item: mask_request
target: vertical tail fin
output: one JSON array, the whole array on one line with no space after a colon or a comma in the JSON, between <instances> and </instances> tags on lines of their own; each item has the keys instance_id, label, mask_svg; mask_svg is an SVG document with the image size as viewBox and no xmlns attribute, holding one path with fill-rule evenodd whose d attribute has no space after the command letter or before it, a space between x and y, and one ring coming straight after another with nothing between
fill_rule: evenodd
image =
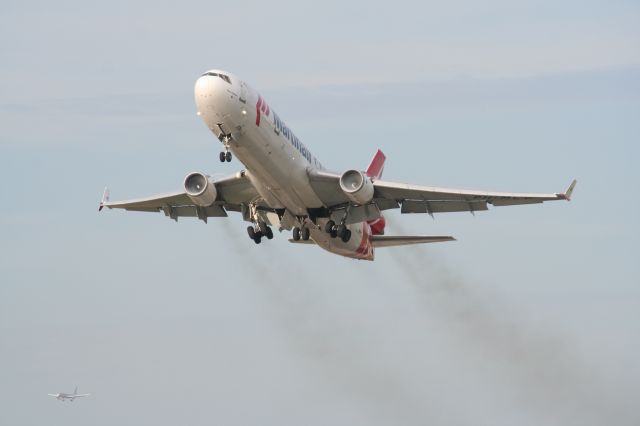
<instances>
[{"instance_id":1,"label":"vertical tail fin","mask_svg":"<svg viewBox=\"0 0 640 426\"><path fill-rule=\"evenodd\" d=\"M109 199L110 195L108 187L105 187L101 201L99 206L99 210L97 211L101 211L103 208L105 203L109 202Z\"/></svg>"},{"instance_id":2,"label":"vertical tail fin","mask_svg":"<svg viewBox=\"0 0 640 426\"><path fill-rule=\"evenodd\" d=\"M386 157L382 151L378 149L372 160L369 165L366 171L366 175L371 178L375 180L381 178L383 171Z\"/></svg>"},{"instance_id":3,"label":"vertical tail fin","mask_svg":"<svg viewBox=\"0 0 640 426\"><path fill-rule=\"evenodd\" d=\"M74 395L77 395L78 386L76 386L74 391Z\"/></svg>"}]
</instances>

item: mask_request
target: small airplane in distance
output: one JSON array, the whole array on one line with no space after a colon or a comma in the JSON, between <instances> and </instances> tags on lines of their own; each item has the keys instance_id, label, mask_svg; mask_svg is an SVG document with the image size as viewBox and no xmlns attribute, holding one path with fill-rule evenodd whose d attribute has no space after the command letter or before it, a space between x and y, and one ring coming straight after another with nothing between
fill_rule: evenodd
<instances>
[{"instance_id":1,"label":"small airplane in distance","mask_svg":"<svg viewBox=\"0 0 640 426\"><path fill-rule=\"evenodd\" d=\"M238 212L250 225L247 229L248 236L258 245L264 237L270 240L274 237L272 228L292 231L290 243L314 244L332 253L357 259L374 260L374 248L455 240L450 236L402 235L396 236L385 235L384 210L399 209L402 214L426 213L430 215L453 212L474 212L488 210L488 206L507 206L533 204L557 200L570 200L576 181L572 182L564 192L534 193L495 192L435 187L393 182L382 179L386 156L378 149L367 169L352 168L342 172L330 171L320 162L267 103L264 97L237 76L221 70L211 70L204 73L195 83L195 98L198 115L223 146L219 159L229 163L235 155L246 168L226 178L213 179L207 174L194 172L187 175L180 191L132 200L109 201L109 192L106 188L99 208L120 209L144 212L162 212L175 222L180 217L196 217L206 223L209 217L226 217L228 212Z\"/></svg>"},{"instance_id":2,"label":"small airplane in distance","mask_svg":"<svg viewBox=\"0 0 640 426\"><path fill-rule=\"evenodd\" d=\"M47 395L52 396L61 401L69 400L72 402L76 399L74 398L86 397L90 395L91 394L79 394L77 393L78 387L76 386L74 391L73 394L61 393L53 394L49 394Z\"/></svg>"}]
</instances>

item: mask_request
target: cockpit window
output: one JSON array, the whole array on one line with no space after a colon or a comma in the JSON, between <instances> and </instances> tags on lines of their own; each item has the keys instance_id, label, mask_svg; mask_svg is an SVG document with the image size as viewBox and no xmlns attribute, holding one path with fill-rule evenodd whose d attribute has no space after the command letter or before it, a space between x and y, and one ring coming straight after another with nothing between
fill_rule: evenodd
<instances>
[{"instance_id":1,"label":"cockpit window","mask_svg":"<svg viewBox=\"0 0 640 426\"><path fill-rule=\"evenodd\" d=\"M215 76L219 77L223 80L230 84L231 84L231 82L230 78L226 75L220 73L212 72L207 72L202 75L203 76Z\"/></svg>"}]
</instances>

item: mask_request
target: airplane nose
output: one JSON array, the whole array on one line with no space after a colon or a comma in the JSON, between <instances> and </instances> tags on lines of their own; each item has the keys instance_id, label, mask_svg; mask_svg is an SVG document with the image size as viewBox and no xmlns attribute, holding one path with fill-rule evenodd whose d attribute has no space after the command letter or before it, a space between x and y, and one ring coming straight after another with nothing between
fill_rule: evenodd
<instances>
[{"instance_id":1,"label":"airplane nose","mask_svg":"<svg viewBox=\"0 0 640 426\"><path fill-rule=\"evenodd\" d=\"M196 82L194 90L195 92L196 102L199 106L205 102L207 98L210 98L212 94L212 87L211 89L212 84L210 76L201 76Z\"/></svg>"},{"instance_id":2,"label":"airplane nose","mask_svg":"<svg viewBox=\"0 0 640 426\"><path fill-rule=\"evenodd\" d=\"M221 112L225 104L226 82L221 79L216 73L208 72L197 79L194 89L195 99L199 115L203 117L203 118L214 112Z\"/></svg>"}]
</instances>

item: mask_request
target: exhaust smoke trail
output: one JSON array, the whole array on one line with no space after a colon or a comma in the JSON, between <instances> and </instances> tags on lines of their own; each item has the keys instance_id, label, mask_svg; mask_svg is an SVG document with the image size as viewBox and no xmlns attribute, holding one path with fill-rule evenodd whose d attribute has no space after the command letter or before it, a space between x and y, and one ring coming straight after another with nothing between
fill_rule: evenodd
<instances>
[{"instance_id":1,"label":"exhaust smoke trail","mask_svg":"<svg viewBox=\"0 0 640 426\"><path fill-rule=\"evenodd\" d=\"M293 349L311 369L311 373L327 385L340 391L350 400L350 406L363 408L367 425L394 425L400 417L404 418L403 424L446 424L451 415L446 417L439 406L429 402L435 400L438 394L428 395L415 389L408 377L411 373L405 366L387 362L378 350L385 343L376 341L367 324L353 317L351 313L332 306L319 281L305 279L305 270L289 259L283 260L265 251L258 251L242 272L250 274L252 283L265 297L277 325ZM225 232L235 252L247 254L247 248L241 240L244 236L234 228L225 227ZM286 271L286 276L301 278L292 280L286 279L276 271Z\"/></svg>"},{"instance_id":2,"label":"exhaust smoke trail","mask_svg":"<svg viewBox=\"0 0 640 426\"><path fill-rule=\"evenodd\" d=\"M444 260L424 247L414 246L409 249L386 251L405 277L405 281L414 288L425 311L432 315L436 315L458 344L472 351L469 355L477 355L492 368L514 379L516 383L510 384L520 396L526 405L533 405L537 411L562 424L596 425L609 424L637 424L638 418L625 392L611 389L606 380L589 366L584 356L573 349L569 337L558 334L551 335L535 331L520 321L515 313L496 297L480 297L469 284L467 280L454 273ZM397 234L408 234L399 224L386 222Z\"/></svg>"}]
</instances>

